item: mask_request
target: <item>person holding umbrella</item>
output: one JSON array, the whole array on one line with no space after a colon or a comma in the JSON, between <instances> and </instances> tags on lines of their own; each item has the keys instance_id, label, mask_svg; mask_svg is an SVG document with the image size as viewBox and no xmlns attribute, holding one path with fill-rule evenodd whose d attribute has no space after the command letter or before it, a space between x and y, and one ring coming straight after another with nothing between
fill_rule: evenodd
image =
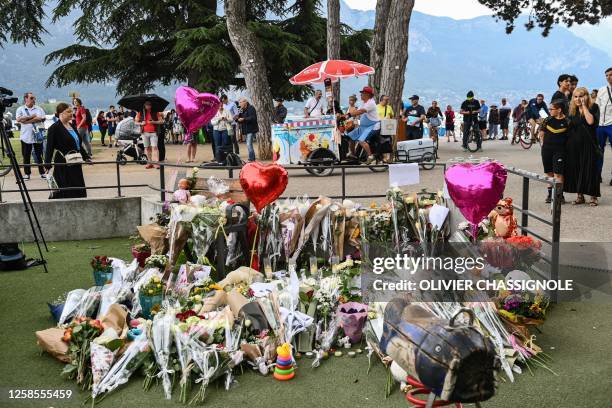
<instances>
[{"instance_id":1,"label":"person holding umbrella","mask_svg":"<svg viewBox=\"0 0 612 408\"><path fill-rule=\"evenodd\" d=\"M142 134L143 143L149 158L154 159L153 152L158 162L159 161L158 138L158 134L157 132L158 126L163 125L163 119L161 114L152 110L152 104L150 100L146 100L144 103L144 107L143 111L138 113L134 122L142 128ZM159 165L148 164L145 168L159 168Z\"/></svg>"},{"instance_id":2,"label":"person holding umbrella","mask_svg":"<svg viewBox=\"0 0 612 408\"><path fill-rule=\"evenodd\" d=\"M164 119L162 113L169 102L155 94L142 94L138 95L132 95L123 97L118 103L123 108L139 112L135 116L135 124L141 126L141 134L147 153L147 157L152 161L163 161L164 157L163 151L160 144L160 137L164 138L163 129ZM145 168L153 168L153 164L148 164ZM155 152L155 160L151 152ZM155 167L160 168L157 164Z\"/></svg>"}]
</instances>

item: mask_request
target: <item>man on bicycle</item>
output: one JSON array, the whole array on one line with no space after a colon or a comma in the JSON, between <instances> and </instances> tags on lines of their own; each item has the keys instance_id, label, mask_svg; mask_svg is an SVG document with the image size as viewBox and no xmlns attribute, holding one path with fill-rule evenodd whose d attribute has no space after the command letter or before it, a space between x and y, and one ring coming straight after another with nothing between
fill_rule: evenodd
<instances>
[{"instance_id":1,"label":"man on bicycle","mask_svg":"<svg viewBox=\"0 0 612 408\"><path fill-rule=\"evenodd\" d=\"M529 102L525 114L527 120L531 126L531 140L533 144L537 140L535 139L536 135L535 133L537 124L541 124L542 120L540 113L543 109L547 116L551 116L550 115L547 105L544 100L544 94L538 94L536 98L532 98Z\"/></svg>"},{"instance_id":2,"label":"man on bicycle","mask_svg":"<svg viewBox=\"0 0 612 408\"><path fill-rule=\"evenodd\" d=\"M478 117L481 107L479 102L476 98L475 100L473 91L469 91L467 94L467 99L462 103L460 112L463 116L464 125L463 128L463 148L464 152L468 151L468 144L469 136L474 125L480 134L480 129L478 129ZM477 137L477 151L481 151L482 137Z\"/></svg>"}]
</instances>

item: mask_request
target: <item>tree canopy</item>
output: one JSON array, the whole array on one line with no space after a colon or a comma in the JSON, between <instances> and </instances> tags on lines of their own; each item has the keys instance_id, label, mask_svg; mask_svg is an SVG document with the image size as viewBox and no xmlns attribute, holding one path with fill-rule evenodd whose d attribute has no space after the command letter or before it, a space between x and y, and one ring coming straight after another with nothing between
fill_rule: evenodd
<instances>
[{"instance_id":1,"label":"tree canopy","mask_svg":"<svg viewBox=\"0 0 612 408\"><path fill-rule=\"evenodd\" d=\"M510 1L488 0L477 0L482 4L490 8L497 18L506 22L506 32L510 33L514 30L516 19L524 12L528 12L528 21L525 25L528 30L538 27L542 29L542 35L547 36L554 25L562 23L570 27L575 24L598 24L602 18L612 15L612 1L608 0L518 0Z\"/></svg>"},{"instance_id":2,"label":"tree canopy","mask_svg":"<svg viewBox=\"0 0 612 408\"><path fill-rule=\"evenodd\" d=\"M77 9L80 14L73 26L75 42L48 54L45 60L46 64L59 64L47 81L47 85L65 86L71 83L109 82L116 85L118 94L146 92L159 84L168 85L178 82L185 82L196 88L213 92L234 87L244 88L244 80L240 75L240 60L229 39L225 16L216 15L217 0L58 0L51 12L53 23L59 23ZM302 100L312 92L312 87L294 87L287 80L308 65L326 58L326 21L320 13L320 0L246 0L249 28L257 36L265 51L266 70L273 96L287 99ZM0 44L9 41L42 45L45 0L26 0L4 5L8 0L1 0L3 16L0 27ZM341 33L342 57L368 63L371 30L355 31L344 25Z\"/></svg>"}]
</instances>

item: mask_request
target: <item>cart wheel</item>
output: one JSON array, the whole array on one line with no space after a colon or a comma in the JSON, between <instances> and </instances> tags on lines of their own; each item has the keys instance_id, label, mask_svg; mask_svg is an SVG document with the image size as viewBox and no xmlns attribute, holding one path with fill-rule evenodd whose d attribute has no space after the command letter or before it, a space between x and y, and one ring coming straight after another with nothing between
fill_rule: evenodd
<instances>
[{"instance_id":1,"label":"cart wheel","mask_svg":"<svg viewBox=\"0 0 612 408\"><path fill-rule=\"evenodd\" d=\"M430 170L434 168L435 167L436 159L435 155L433 153L427 152L426 154L425 152L421 158L420 166L425 170Z\"/></svg>"},{"instance_id":2,"label":"cart wheel","mask_svg":"<svg viewBox=\"0 0 612 408\"><path fill-rule=\"evenodd\" d=\"M376 173L383 172L387 171L388 167L369 167L369 170ZM375 155L375 161L371 164L376 165L383 165L385 164L382 158L382 155Z\"/></svg>"},{"instance_id":3,"label":"cart wheel","mask_svg":"<svg viewBox=\"0 0 612 408\"><path fill-rule=\"evenodd\" d=\"M146 154L141 154L137 160L139 164L144 165L148 162L148 158Z\"/></svg>"},{"instance_id":4,"label":"cart wheel","mask_svg":"<svg viewBox=\"0 0 612 408\"><path fill-rule=\"evenodd\" d=\"M126 165L127 163L127 158L122 152L118 151L116 157L116 161L121 165Z\"/></svg>"},{"instance_id":5,"label":"cart wheel","mask_svg":"<svg viewBox=\"0 0 612 408\"><path fill-rule=\"evenodd\" d=\"M331 175L334 171L333 164L336 163L337 159L333 152L328 149L323 148L319 148L311 152L308 156L305 169L309 173L315 176L323 177Z\"/></svg>"}]
</instances>

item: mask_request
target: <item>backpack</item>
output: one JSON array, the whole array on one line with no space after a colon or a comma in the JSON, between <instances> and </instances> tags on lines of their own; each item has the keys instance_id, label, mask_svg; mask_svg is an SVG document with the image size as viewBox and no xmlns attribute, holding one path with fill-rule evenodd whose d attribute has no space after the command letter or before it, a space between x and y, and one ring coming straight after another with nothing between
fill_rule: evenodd
<instances>
[{"instance_id":1,"label":"backpack","mask_svg":"<svg viewBox=\"0 0 612 408\"><path fill-rule=\"evenodd\" d=\"M86 117L86 124L89 126L91 126L93 122L93 120L90 112L89 109L85 109Z\"/></svg>"},{"instance_id":2,"label":"backpack","mask_svg":"<svg viewBox=\"0 0 612 408\"><path fill-rule=\"evenodd\" d=\"M13 271L22 270L26 269L28 265L26 260L25 255L19 248L17 243L7 243L5 244L0 244L0 271Z\"/></svg>"},{"instance_id":3,"label":"backpack","mask_svg":"<svg viewBox=\"0 0 612 408\"><path fill-rule=\"evenodd\" d=\"M225 159L226 161L226 166L237 167L242 167L245 163L238 155L232 152L228 152Z\"/></svg>"}]
</instances>

